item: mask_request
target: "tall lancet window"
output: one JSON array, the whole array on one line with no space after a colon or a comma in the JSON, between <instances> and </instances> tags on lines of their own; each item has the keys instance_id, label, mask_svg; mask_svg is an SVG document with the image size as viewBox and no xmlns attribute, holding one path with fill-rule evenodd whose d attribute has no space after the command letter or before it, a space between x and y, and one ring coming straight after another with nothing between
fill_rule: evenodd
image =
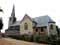
<instances>
[{"instance_id":1,"label":"tall lancet window","mask_svg":"<svg viewBox=\"0 0 60 45\"><path fill-rule=\"evenodd\" d=\"M24 25L24 30L28 30L28 24L26 22Z\"/></svg>"}]
</instances>

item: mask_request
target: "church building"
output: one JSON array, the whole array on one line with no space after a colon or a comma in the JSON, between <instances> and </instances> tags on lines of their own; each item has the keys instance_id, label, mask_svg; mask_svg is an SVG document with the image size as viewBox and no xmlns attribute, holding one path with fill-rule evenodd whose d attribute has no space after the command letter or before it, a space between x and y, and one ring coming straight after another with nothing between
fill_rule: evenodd
<instances>
[{"instance_id":1,"label":"church building","mask_svg":"<svg viewBox=\"0 0 60 45\"><path fill-rule=\"evenodd\" d=\"M51 19L48 15L44 16L37 17L33 18L29 17L28 14L25 14L25 15L21 21L17 21L15 15L15 6L13 4L13 7L11 15L9 19L9 24L7 25L9 25L7 30L6 31L6 35L22 35L26 34L30 35L31 33L31 35L35 34L44 35L52 35L50 34L56 35L57 33L56 26L56 22Z\"/></svg>"}]
</instances>

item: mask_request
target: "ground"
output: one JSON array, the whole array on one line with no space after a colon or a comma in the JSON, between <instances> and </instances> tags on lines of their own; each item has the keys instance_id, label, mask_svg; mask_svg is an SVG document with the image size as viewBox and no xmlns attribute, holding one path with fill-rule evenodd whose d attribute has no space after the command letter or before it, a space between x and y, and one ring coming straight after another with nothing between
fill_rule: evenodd
<instances>
[{"instance_id":1,"label":"ground","mask_svg":"<svg viewBox=\"0 0 60 45\"><path fill-rule=\"evenodd\" d=\"M18 40L13 39L9 38L4 38L0 39L0 45L48 45L46 44L41 44L29 42Z\"/></svg>"}]
</instances>

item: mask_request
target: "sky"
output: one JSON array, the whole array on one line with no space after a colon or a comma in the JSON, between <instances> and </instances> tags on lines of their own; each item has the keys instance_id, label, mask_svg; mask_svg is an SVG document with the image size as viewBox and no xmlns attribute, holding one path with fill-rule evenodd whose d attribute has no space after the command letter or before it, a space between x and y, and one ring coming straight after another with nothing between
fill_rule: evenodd
<instances>
[{"instance_id":1,"label":"sky","mask_svg":"<svg viewBox=\"0 0 60 45\"><path fill-rule=\"evenodd\" d=\"M17 20L22 20L22 18L23 18L25 14L27 14L32 18L46 15L50 16L56 23L56 26L57 24L60 28L60 0L0 0L0 8L2 8L4 12L0 12L0 17L4 18L3 19L4 26L3 27L2 32L6 32L3 30L6 30L8 27L8 22L9 18L11 15L12 9L14 4L15 6L15 13Z\"/></svg>"}]
</instances>

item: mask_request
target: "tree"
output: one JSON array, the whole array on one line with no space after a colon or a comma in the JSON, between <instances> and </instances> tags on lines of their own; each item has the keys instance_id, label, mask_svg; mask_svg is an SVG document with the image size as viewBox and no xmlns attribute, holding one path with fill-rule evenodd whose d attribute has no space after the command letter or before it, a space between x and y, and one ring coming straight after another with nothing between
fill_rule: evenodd
<instances>
[{"instance_id":1,"label":"tree","mask_svg":"<svg viewBox=\"0 0 60 45\"><path fill-rule=\"evenodd\" d=\"M1 19L0 20L0 31L3 27L3 23Z\"/></svg>"}]
</instances>

